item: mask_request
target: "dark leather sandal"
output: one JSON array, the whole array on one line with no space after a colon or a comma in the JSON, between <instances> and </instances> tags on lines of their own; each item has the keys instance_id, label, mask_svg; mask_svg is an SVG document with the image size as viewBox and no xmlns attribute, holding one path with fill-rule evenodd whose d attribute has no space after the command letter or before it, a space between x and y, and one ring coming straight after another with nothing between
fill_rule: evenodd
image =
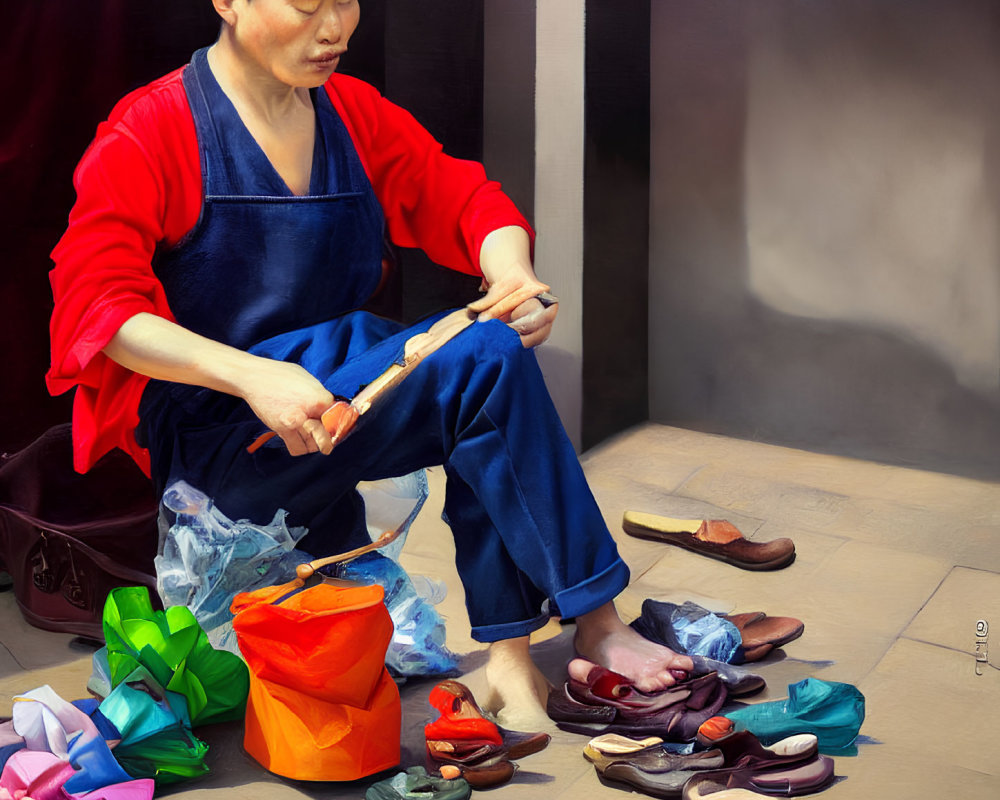
<instances>
[{"instance_id":1,"label":"dark leather sandal","mask_svg":"<svg viewBox=\"0 0 1000 800\"><path fill-rule=\"evenodd\" d=\"M616 762L609 765L602 774L603 778L624 783L645 794L661 798L680 798L683 789L689 780L700 774L698 771L688 769L653 773L639 768L628 762Z\"/></svg>"},{"instance_id":2,"label":"dark leather sandal","mask_svg":"<svg viewBox=\"0 0 1000 800\"><path fill-rule=\"evenodd\" d=\"M834 776L834 764L832 759L825 756L816 755L809 760L786 767L762 768L751 766L700 773L689 779L682 792L683 800L697 800L728 789L744 789L766 795L781 796L796 796L817 791L832 783Z\"/></svg>"},{"instance_id":3,"label":"dark leather sandal","mask_svg":"<svg viewBox=\"0 0 1000 800\"><path fill-rule=\"evenodd\" d=\"M628 736L655 735L669 741L693 741L702 722L717 714L728 696L724 685L715 672L680 682L659 692L648 693L639 691L628 678L594 664L585 681L569 679L561 689L550 692L546 711L560 729L594 736L605 733L620 733Z\"/></svg>"}]
</instances>

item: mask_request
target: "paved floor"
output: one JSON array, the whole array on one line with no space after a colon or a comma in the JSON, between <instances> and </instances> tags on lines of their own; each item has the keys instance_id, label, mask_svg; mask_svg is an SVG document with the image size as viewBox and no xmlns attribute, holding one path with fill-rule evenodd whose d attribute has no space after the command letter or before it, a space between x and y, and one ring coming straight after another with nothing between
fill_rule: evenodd
<instances>
[{"instance_id":1,"label":"paved floor","mask_svg":"<svg viewBox=\"0 0 1000 800\"><path fill-rule=\"evenodd\" d=\"M784 698L787 685L808 676L854 683L867 697L867 716L855 757L836 757L837 782L823 794L831 800L882 798L991 798L1000 796L1000 598L1000 484L875 464L645 424L586 454L583 462L595 493L634 577L620 602L623 615L636 616L643 598L696 601L718 611L763 611L802 618L806 634L759 665L770 686L759 699ZM12 695L46 683L68 699L83 696L93 647L71 636L45 633L24 624L8 591L0 596L0 715L9 714ZM756 541L790 535L797 543L797 561L775 573L750 573L678 549L624 536L619 523L625 509L685 518L727 518ZM210 745L210 776L172 791L187 798L361 798L366 784L299 784L267 774L241 751L239 725L222 725L197 731ZM474 691L482 687L483 651L470 639L447 530L439 518L444 486L441 470L431 470L432 495L408 539L403 561L411 572L444 579L450 592L439 608L448 620L449 646L464 654L465 679ZM580 753L585 738L558 732L547 751L524 760L513 782L493 792L497 797L554 800L624 797L619 788L602 784ZM432 681L404 685L404 763L422 762L422 725L434 715L425 700ZM536 656L551 680L560 682L571 651L572 628L552 623L537 634ZM991 623L984 648L990 663L976 662L976 621Z\"/></svg>"}]
</instances>

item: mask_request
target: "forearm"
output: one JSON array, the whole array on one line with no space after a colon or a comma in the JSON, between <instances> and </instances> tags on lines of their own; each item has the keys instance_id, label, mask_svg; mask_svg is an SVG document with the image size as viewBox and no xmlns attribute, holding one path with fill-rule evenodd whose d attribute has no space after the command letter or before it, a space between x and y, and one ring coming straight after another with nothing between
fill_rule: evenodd
<instances>
[{"instance_id":1,"label":"forearm","mask_svg":"<svg viewBox=\"0 0 1000 800\"><path fill-rule=\"evenodd\" d=\"M127 320L103 350L107 356L127 368L152 378L200 386L242 398L262 422L281 437L292 456L318 451L329 453L332 448L331 438L320 421L322 413L333 403L334 397L321 383L298 364L256 356L199 335L163 318L147 313L139 313Z\"/></svg>"},{"instance_id":2,"label":"forearm","mask_svg":"<svg viewBox=\"0 0 1000 800\"><path fill-rule=\"evenodd\" d=\"M491 285L512 274L523 274L537 281L531 259L530 240L527 231L519 226L506 226L493 231L484 238L480 253L480 267L487 282Z\"/></svg>"},{"instance_id":3,"label":"forearm","mask_svg":"<svg viewBox=\"0 0 1000 800\"><path fill-rule=\"evenodd\" d=\"M103 350L106 355L124 367L151 378L201 386L237 396L243 396L242 378L252 372L261 359L230 346L208 339L164 318L147 313L139 313L127 320Z\"/></svg>"}]
</instances>

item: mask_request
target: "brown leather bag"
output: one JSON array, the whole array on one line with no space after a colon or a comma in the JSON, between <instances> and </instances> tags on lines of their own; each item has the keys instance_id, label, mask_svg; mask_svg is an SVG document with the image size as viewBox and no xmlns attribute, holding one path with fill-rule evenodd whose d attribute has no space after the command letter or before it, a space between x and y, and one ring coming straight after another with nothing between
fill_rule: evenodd
<instances>
[{"instance_id":1,"label":"brown leather bag","mask_svg":"<svg viewBox=\"0 0 1000 800\"><path fill-rule=\"evenodd\" d=\"M85 475L73 471L70 424L55 426L19 453L0 456L0 568L11 575L17 604L28 623L44 629L103 639L101 616L107 594L114 586L147 585L156 598L154 560L157 547L157 505L151 483L125 453L116 450L104 457Z\"/></svg>"}]
</instances>

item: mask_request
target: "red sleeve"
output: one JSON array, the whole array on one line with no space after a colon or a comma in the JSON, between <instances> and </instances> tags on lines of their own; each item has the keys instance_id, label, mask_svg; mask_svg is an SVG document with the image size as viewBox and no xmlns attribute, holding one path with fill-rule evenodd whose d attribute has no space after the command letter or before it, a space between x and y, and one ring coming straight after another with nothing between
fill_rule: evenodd
<instances>
[{"instance_id":1,"label":"red sleeve","mask_svg":"<svg viewBox=\"0 0 1000 800\"><path fill-rule=\"evenodd\" d=\"M84 472L103 454L116 446L126 450L148 471L148 454L135 443L133 430L138 422L138 403L147 379L111 361L101 351L125 320L142 311L173 319L162 286L151 269L156 247L174 243L196 223L201 203L200 163L194 126L178 71L124 98L101 127L73 176L78 198L70 215L68 229L52 253L55 265L50 275L55 304L50 326L52 364L45 379L51 393L58 394L78 386L74 402L74 453L76 469Z\"/></svg>"},{"instance_id":2,"label":"red sleeve","mask_svg":"<svg viewBox=\"0 0 1000 800\"><path fill-rule=\"evenodd\" d=\"M385 99L372 87L356 79L335 73L326 85L332 101L345 122L372 182L375 193L384 211L390 239L400 246L421 248L436 263L465 273L480 274L479 255L483 240L492 230L509 225L523 226L533 241L535 232L496 182L488 180L482 164L446 156L440 145L408 112Z\"/></svg>"}]
</instances>

